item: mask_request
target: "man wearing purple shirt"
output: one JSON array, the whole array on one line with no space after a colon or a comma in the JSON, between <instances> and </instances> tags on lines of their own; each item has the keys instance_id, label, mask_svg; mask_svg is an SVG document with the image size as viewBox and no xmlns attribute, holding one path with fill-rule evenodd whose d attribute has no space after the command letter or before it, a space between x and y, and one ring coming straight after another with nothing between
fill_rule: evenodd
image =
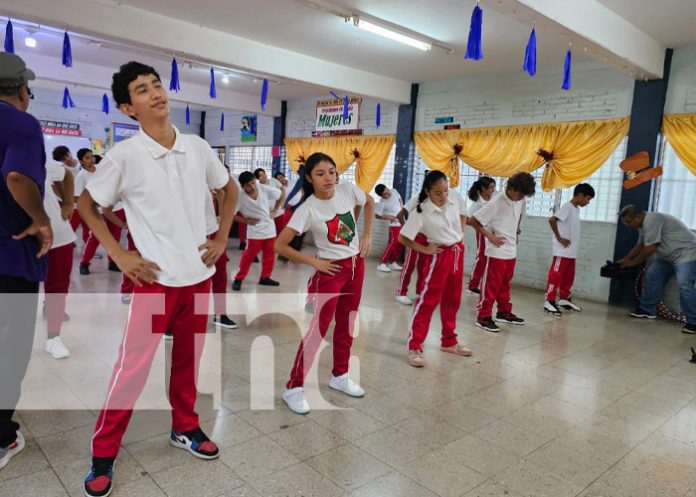
<instances>
[{"instance_id":1,"label":"man wearing purple shirt","mask_svg":"<svg viewBox=\"0 0 696 497\"><path fill-rule=\"evenodd\" d=\"M48 266L47 253L52 243L52 232L49 219L43 207L43 200L46 171L45 165L46 159L41 128L37 120L26 112L32 95L27 83L36 77L19 56L4 52L0 56L0 172L2 176L0 183L0 471L25 445L18 424L12 421L15 407L20 397L21 385L29 362L34 334L39 283L46 278Z\"/></svg>"}]
</instances>

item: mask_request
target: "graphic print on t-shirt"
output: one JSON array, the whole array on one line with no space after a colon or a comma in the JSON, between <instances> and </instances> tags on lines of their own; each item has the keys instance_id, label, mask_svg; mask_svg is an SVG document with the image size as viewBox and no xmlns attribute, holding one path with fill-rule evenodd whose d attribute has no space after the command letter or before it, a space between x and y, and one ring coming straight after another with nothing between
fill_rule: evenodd
<instances>
[{"instance_id":1,"label":"graphic print on t-shirt","mask_svg":"<svg viewBox=\"0 0 696 497\"><path fill-rule=\"evenodd\" d=\"M333 244L349 246L356 234L355 225L355 221L351 212L347 212L342 214L338 214L330 220L326 221L327 229L327 237L329 242Z\"/></svg>"}]
</instances>

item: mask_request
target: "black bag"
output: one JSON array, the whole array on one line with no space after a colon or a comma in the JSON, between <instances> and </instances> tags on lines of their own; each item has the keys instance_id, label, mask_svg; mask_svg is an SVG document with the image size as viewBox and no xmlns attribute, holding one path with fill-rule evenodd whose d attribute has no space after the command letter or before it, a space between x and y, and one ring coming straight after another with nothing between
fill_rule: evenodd
<instances>
[{"instance_id":1,"label":"black bag","mask_svg":"<svg viewBox=\"0 0 696 497\"><path fill-rule=\"evenodd\" d=\"M641 266L625 268L620 267L619 263L609 261L601 268L600 273L601 277L611 278L619 280L632 280L636 278L641 270Z\"/></svg>"}]
</instances>

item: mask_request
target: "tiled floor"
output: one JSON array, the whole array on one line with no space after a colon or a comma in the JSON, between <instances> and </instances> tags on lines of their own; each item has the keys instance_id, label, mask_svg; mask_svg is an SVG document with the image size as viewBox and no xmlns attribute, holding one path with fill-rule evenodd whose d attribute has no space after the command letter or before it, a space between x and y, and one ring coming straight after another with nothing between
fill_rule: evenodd
<instances>
[{"instance_id":1,"label":"tiled floor","mask_svg":"<svg viewBox=\"0 0 696 497\"><path fill-rule=\"evenodd\" d=\"M459 319L459 337L475 351L472 359L446 355L439 352L438 327L434 322L425 353L428 366L418 371L405 363L405 343L411 309L394 303L392 296L399 275L376 273L370 260L360 314L360 332L353 349L355 371L368 393L364 399L350 399L325 388L331 365L331 350L322 352L318 372L325 404L333 409L316 409L306 417L294 415L270 395L260 399L276 403L273 410L251 410L250 380L268 383L278 394L286 378L301 333L296 322L305 319L301 298L281 293L301 291L309 269L279 264L274 276L283 283L279 289L257 288L252 279L244 285L245 292L271 292L275 295L228 295L240 329L221 333L221 407L215 410L210 395L199 398L203 427L221 446L221 459L205 463L167 445L170 412L160 409L135 412L117 463L114 496L172 496L249 497L255 496L450 497L568 497L696 497L696 365L687 363L696 338L682 335L674 323L631 321L623 310L584 301L585 312L552 319L541 311L541 292L514 288L514 311L527 319L526 327L507 327L497 336L472 327L475 298L464 296ZM71 296L63 338L74 354L67 360L56 362L42 351L44 326L40 321L35 353L24 387L23 406L46 402L53 410L22 409L19 414L28 447L0 472L0 497L81 495L81 483L90 462L89 443L99 403L103 397L127 311L116 295L98 296L97 292L116 291L119 276L105 271L106 261L95 261L92 276L74 276L73 290L90 296ZM165 381L156 379L150 394L156 407L166 407L160 396ZM152 370L164 368L169 345L163 345ZM250 360L251 352L274 350L271 359ZM229 269L234 271L240 252L234 248ZM282 315L285 304L291 316Z\"/></svg>"}]
</instances>

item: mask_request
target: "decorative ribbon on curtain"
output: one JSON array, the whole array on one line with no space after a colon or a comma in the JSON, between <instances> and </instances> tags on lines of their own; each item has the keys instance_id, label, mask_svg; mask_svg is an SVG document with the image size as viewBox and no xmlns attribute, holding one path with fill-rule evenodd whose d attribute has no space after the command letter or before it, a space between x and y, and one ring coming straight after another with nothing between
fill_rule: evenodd
<instances>
[{"instance_id":1,"label":"decorative ribbon on curtain","mask_svg":"<svg viewBox=\"0 0 696 497\"><path fill-rule=\"evenodd\" d=\"M674 114L664 116L663 125L663 132L667 140L673 147L677 156L692 174L696 175L696 114Z\"/></svg>"},{"instance_id":2,"label":"decorative ribbon on curtain","mask_svg":"<svg viewBox=\"0 0 696 497\"><path fill-rule=\"evenodd\" d=\"M493 176L508 177L517 172L532 172L543 165L547 166L542 179L542 187L545 191L573 186L588 178L610 157L628 131L629 118L605 120L551 123L458 130L415 132L415 141L418 152L428 167L445 173L454 187L459 185L459 159L481 172ZM538 153L542 151L547 154L548 160Z\"/></svg>"},{"instance_id":3,"label":"decorative ribbon on curtain","mask_svg":"<svg viewBox=\"0 0 696 497\"><path fill-rule=\"evenodd\" d=\"M363 191L368 192L373 188L386 165L396 138L396 135L380 135L376 136L358 136L307 138L285 138L286 153L291 167L296 173L299 166L298 158L306 159L315 152L322 152L332 157L336 164L338 174L342 174L349 169L351 165L356 164L355 178L357 186Z\"/></svg>"}]
</instances>

